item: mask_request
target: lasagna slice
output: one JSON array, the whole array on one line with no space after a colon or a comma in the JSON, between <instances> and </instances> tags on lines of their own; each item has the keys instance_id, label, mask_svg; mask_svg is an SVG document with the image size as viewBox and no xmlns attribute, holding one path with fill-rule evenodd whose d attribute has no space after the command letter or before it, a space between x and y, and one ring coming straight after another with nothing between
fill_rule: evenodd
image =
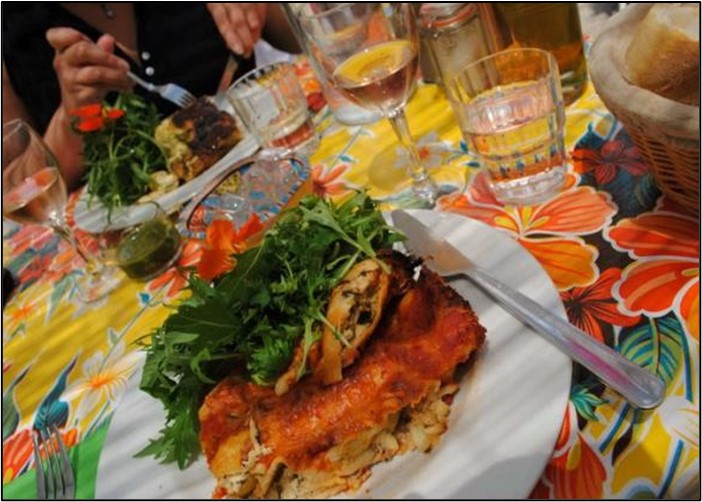
<instances>
[{"instance_id":1,"label":"lasagna slice","mask_svg":"<svg viewBox=\"0 0 702 502\"><path fill-rule=\"evenodd\" d=\"M209 466L217 481L213 496L217 498L326 498L338 493L358 489L369 476L372 465L412 449L429 451L446 429L451 397L458 389L453 379L455 368L483 345L485 331L468 303L446 284L440 276L423 268L417 280L410 283L403 293L388 302L373 335L366 343L358 359L343 370L343 379L328 386L314 378L304 378L282 395L277 395L273 388L259 386L233 376L219 383L207 396L200 410L200 442Z\"/></svg>"}]
</instances>

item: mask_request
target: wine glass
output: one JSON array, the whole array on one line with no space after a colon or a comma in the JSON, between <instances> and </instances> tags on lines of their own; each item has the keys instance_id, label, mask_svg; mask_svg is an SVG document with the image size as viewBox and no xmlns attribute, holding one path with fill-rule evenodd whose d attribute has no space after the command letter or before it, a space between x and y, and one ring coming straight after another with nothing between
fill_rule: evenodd
<instances>
[{"instance_id":1,"label":"wine glass","mask_svg":"<svg viewBox=\"0 0 702 502\"><path fill-rule=\"evenodd\" d=\"M84 273L76 280L80 298L86 302L97 300L112 290L119 284L120 279L115 268L105 266L83 247L65 220L64 214L67 201L67 190L56 158L37 133L24 121L16 119L3 124L2 165L2 206L3 216L22 224L41 224L51 227L57 234L68 242L85 262Z\"/></svg>"},{"instance_id":2,"label":"wine glass","mask_svg":"<svg viewBox=\"0 0 702 502\"><path fill-rule=\"evenodd\" d=\"M408 126L404 108L415 88L418 63L418 41L413 10L407 3L307 3L298 8L298 18L311 55L335 88L363 107L378 111L389 119L396 134L408 157L407 172L412 181L413 192L417 204L430 207L435 204L438 189L422 165Z\"/></svg>"}]
</instances>

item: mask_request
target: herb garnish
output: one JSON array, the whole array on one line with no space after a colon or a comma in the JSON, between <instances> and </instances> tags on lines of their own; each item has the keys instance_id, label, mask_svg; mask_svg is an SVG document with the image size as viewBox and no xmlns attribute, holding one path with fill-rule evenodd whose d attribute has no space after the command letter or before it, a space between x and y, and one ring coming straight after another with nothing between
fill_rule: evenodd
<instances>
[{"instance_id":1,"label":"herb garnish","mask_svg":"<svg viewBox=\"0 0 702 502\"><path fill-rule=\"evenodd\" d=\"M77 119L74 123L74 129L84 136L83 158L86 169L85 179L89 196L99 199L110 215L115 207L131 204L150 191L149 187L150 175L154 172L166 169L166 157L154 139L154 132L161 119L155 106L135 94L119 93L114 105L102 104L90 105L68 112Z\"/></svg>"},{"instance_id":2,"label":"herb garnish","mask_svg":"<svg viewBox=\"0 0 702 502\"><path fill-rule=\"evenodd\" d=\"M140 388L164 403L167 421L159 438L153 440L138 456L152 455L164 462L176 461L181 469L196 458L199 452L198 429L198 411L205 394L219 381L239 367L254 382L269 386L289 366L295 348L302 339L307 349L319 336L330 291L358 260L376 256L376 250L389 247L403 237L388 225L372 200L364 193L358 193L339 206L316 196L304 197L299 205L284 212L259 245L235 256L237 266L212 284L192 275L188 284L192 294L152 335Z\"/></svg>"}]
</instances>

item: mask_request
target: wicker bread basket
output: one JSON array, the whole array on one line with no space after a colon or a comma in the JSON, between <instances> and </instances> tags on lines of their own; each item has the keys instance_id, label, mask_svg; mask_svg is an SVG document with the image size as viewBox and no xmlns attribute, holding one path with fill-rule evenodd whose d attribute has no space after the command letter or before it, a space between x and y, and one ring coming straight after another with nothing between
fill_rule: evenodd
<instances>
[{"instance_id":1,"label":"wicker bread basket","mask_svg":"<svg viewBox=\"0 0 702 502\"><path fill-rule=\"evenodd\" d=\"M638 25L653 4L635 4L627 7L612 17L596 40L591 50L589 64L592 82L601 99L614 116L620 121L652 169L653 176L663 193L691 214L699 215L700 201L699 197L700 171L700 122L699 107L687 105L667 99L647 90L630 84L622 75L624 56Z\"/></svg>"}]
</instances>

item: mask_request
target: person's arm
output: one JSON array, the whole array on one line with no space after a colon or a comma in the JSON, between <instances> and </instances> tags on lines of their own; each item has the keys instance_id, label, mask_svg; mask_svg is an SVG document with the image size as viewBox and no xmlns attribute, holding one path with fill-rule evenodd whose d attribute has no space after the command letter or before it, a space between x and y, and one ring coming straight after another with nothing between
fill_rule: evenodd
<instances>
[{"instance_id":1,"label":"person's arm","mask_svg":"<svg viewBox=\"0 0 702 502\"><path fill-rule=\"evenodd\" d=\"M83 146L82 137L72 131L69 111L85 105L101 102L109 91L129 91L133 85L126 75L130 64L113 54L115 39L109 35L103 35L97 42L93 42L83 34L70 28L53 28L47 31L47 41L56 50L53 64L58 78L61 90L61 104L54 114L44 136L46 142L58 158L68 187L73 188L79 186L84 170L82 154Z\"/></svg>"},{"instance_id":2,"label":"person's arm","mask_svg":"<svg viewBox=\"0 0 702 502\"><path fill-rule=\"evenodd\" d=\"M44 140L57 159L67 186L72 189L79 184L82 173L82 161L81 157L82 147L82 138L71 131L70 123L63 107L59 107L53 116L44 134ZM35 126L23 103L17 95L13 87L6 68L3 63L2 74L2 113L4 122L16 119L23 120L33 127Z\"/></svg>"}]
</instances>

